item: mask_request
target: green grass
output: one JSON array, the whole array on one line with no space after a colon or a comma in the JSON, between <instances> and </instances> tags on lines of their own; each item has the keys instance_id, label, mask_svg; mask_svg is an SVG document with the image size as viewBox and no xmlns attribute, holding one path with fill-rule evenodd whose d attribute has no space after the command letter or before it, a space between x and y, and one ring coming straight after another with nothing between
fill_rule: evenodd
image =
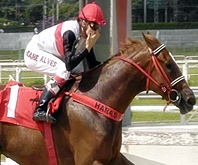
<instances>
[{"instance_id":1,"label":"green grass","mask_svg":"<svg viewBox=\"0 0 198 165\"><path fill-rule=\"evenodd\" d=\"M189 56L193 56L198 54L198 47L176 47L174 48L168 48L169 51L174 55L180 55Z\"/></svg>"},{"instance_id":2,"label":"green grass","mask_svg":"<svg viewBox=\"0 0 198 165\"><path fill-rule=\"evenodd\" d=\"M180 119L180 115L179 111L178 113L162 112L164 111L160 112L132 112L132 122L140 122L144 121L144 122L148 121L152 122L151 121L155 122L162 121L179 121Z\"/></svg>"},{"instance_id":3,"label":"green grass","mask_svg":"<svg viewBox=\"0 0 198 165\"><path fill-rule=\"evenodd\" d=\"M5 161L6 157L5 156L1 154L1 161Z\"/></svg>"},{"instance_id":4,"label":"green grass","mask_svg":"<svg viewBox=\"0 0 198 165\"><path fill-rule=\"evenodd\" d=\"M162 110L161 112L133 112L132 110L132 122L143 122L160 123L179 123L180 121L180 112L167 112ZM161 99L136 99L136 98L132 101L132 105L135 106L155 105L164 106L166 105L166 101ZM185 118L188 119L190 117L191 113L189 113L185 115ZM198 98L197 101L198 103ZM174 104L169 104L172 105Z\"/></svg>"},{"instance_id":5,"label":"green grass","mask_svg":"<svg viewBox=\"0 0 198 165\"><path fill-rule=\"evenodd\" d=\"M7 59L16 60L23 59L24 50L0 50L0 60L9 60Z\"/></svg>"},{"instance_id":6,"label":"green grass","mask_svg":"<svg viewBox=\"0 0 198 165\"><path fill-rule=\"evenodd\" d=\"M191 86L198 86L198 75L196 76L192 76L188 82L188 85ZM197 72L198 74L198 71Z\"/></svg>"},{"instance_id":7,"label":"green grass","mask_svg":"<svg viewBox=\"0 0 198 165\"><path fill-rule=\"evenodd\" d=\"M43 74L40 74L36 72L28 71L22 71L21 74L21 78L22 78L20 82L21 82L26 86L31 86L36 84L39 85L43 85L44 83ZM13 71L5 71L7 72L2 72L2 77L6 77L6 79L4 79L3 78L2 83L5 84L8 82L9 76L10 75L14 77L15 79L15 71L11 72ZM32 77L42 77L40 78L30 78Z\"/></svg>"},{"instance_id":8,"label":"green grass","mask_svg":"<svg viewBox=\"0 0 198 165\"><path fill-rule=\"evenodd\" d=\"M133 102L132 100L132 105L138 106L145 105L165 105L166 103L166 101L161 99L151 99L153 98L149 99L140 99L134 98Z\"/></svg>"},{"instance_id":9,"label":"green grass","mask_svg":"<svg viewBox=\"0 0 198 165\"><path fill-rule=\"evenodd\" d=\"M194 75L192 76L191 76L188 82L189 85L192 86L198 86L198 75L195 76L196 75ZM188 70L188 74L194 74L198 74L198 69L196 68L189 68Z\"/></svg>"},{"instance_id":10,"label":"green grass","mask_svg":"<svg viewBox=\"0 0 198 165\"><path fill-rule=\"evenodd\" d=\"M132 122L137 123L135 122L142 123L148 123L146 124L153 123L151 124L159 123L157 124L162 123L178 123L176 124L180 123L180 117L181 117L179 112L177 113L178 112L173 113L169 112L165 112L161 111L163 112L132 112ZM191 114L189 113L185 115L185 119L187 120L190 116Z\"/></svg>"}]
</instances>

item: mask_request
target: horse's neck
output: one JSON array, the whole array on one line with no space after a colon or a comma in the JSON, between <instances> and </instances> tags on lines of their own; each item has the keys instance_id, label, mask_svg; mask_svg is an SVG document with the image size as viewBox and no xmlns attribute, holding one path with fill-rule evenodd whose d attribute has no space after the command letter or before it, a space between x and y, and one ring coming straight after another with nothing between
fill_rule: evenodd
<instances>
[{"instance_id":1,"label":"horse's neck","mask_svg":"<svg viewBox=\"0 0 198 165\"><path fill-rule=\"evenodd\" d=\"M101 67L102 70L98 72L97 70L91 73L91 75L87 76L85 79L87 80L86 84L82 83L80 90L83 91L87 85L88 88L89 85L90 89L90 90L87 89L86 93L90 96L115 109L122 113L124 113L124 112L134 97L138 94L141 89L140 90L140 86L142 83L142 76L138 76L139 71L135 70L133 72L133 67L127 67L124 62L120 61L121 62L118 62L113 65L108 65L108 64L102 68Z\"/></svg>"}]
</instances>

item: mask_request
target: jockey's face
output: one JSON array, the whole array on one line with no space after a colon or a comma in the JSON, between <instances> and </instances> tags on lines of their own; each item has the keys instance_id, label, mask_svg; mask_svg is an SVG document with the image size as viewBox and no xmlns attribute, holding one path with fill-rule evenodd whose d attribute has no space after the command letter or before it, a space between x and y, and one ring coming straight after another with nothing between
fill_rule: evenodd
<instances>
[{"instance_id":1,"label":"jockey's face","mask_svg":"<svg viewBox=\"0 0 198 165\"><path fill-rule=\"evenodd\" d=\"M101 28L100 25L94 22L88 22L89 25L91 29L95 31L98 30L100 31Z\"/></svg>"},{"instance_id":2,"label":"jockey's face","mask_svg":"<svg viewBox=\"0 0 198 165\"><path fill-rule=\"evenodd\" d=\"M83 37L87 38L88 34L91 34L92 35L96 33L96 32L100 32L101 26L100 28L100 24L99 26L98 24L94 22L90 22L86 21L83 20L82 23L82 31Z\"/></svg>"}]
</instances>

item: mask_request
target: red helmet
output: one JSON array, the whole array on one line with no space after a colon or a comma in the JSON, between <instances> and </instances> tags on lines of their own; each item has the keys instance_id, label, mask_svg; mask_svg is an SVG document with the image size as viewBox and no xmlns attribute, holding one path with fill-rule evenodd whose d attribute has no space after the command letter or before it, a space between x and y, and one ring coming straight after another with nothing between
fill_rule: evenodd
<instances>
[{"instance_id":1,"label":"red helmet","mask_svg":"<svg viewBox=\"0 0 198 165\"><path fill-rule=\"evenodd\" d=\"M85 6L81 11L78 17L81 19L87 20L91 22L95 22L100 25L102 26L106 24L106 22L103 15L102 9L94 2L92 3L90 3Z\"/></svg>"}]
</instances>

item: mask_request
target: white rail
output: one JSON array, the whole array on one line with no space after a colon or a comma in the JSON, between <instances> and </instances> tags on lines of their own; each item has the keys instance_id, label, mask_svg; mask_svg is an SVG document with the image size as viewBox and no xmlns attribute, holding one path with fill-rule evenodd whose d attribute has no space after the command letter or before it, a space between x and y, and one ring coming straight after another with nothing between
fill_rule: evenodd
<instances>
[{"instance_id":1,"label":"white rail","mask_svg":"<svg viewBox=\"0 0 198 165\"><path fill-rule=\"evenodd\" d=\"M24 77L21 77L21 73L23 71L30 71L32 70L28 69L23 61L17 61L5 60L1 60L0 63L0 84L2 81L2 79L9 79L7 78L3 78L2 73L3 72L15 72L15 79L16 81L20 81L21 78L23 79L27 79L23 76ZM182 55L177 55L173 57L177 60L176 61L180 68L182 68L182 72L186 79L187 80L189 80L191 76L198 76L198 72L197 74L189 74L188 72L188 68L197 68L198 66L198 57L196 56L188 56L186 57ZM47 76L45 75L42 77L37 77L39 78L43 78L46 85L47 81ZM27 77L28 79L33 78L38 78L36 77Z\"/></svg>"},{"instance_id":2,"label":"white rail","mask_svg":"<svg viewBox=\"0 0 198 165\"><path fill-rule=\"evenodd\" d=\"M9 62L5 61L5 62L0 61L0 82L1 84L3 79L8 79L8 81L10 77L11 77L17 81L21 81L21 79L35 79L37 78L42 79L44 80L44 84L48 83L47 82L47 75L43 75L42 77L40 76L29 77L29 76L27 77L23 76L22 78L21 73L22 71L26 71L27 73L27 71L31 72L33 70L28 69L25 64L24 62ZM12 75L8 75L8 77L3 77L2 72L14 72L15 76L13 77Z\"/></svg>"},{"instance_id":3,"label":"white rail","mask_svg":"<svg viewBox=\"0 0 198 165\"><path fill-rule=\"evenodd\" d=\"M22 71L28 71L30 72L31 70L27 68L24 62L22 61L17 61L5 60L1 60L0 63L0 83L1 83L3 79L8 79L10 78L7 78L12 75L8 75L8 77L4 77L3 78L2 72L14 72L16 81L20 81L22 79L43 78L44 80L44 84L48 83L47 82L47 76L45 75L42 77L22 77L21 74ZM173 57L177 60L176 61L180 68L182 68L182 72L185 77L186 80L189 80L191 76L198 76L198 72L197 74L189 74L188 72L188 68L197 68L198 66L198 57L196 56L188 56L186 57L182 55L177 55ZM160 97L158 96L151 96L154 97Z\"/></svg>"},{"instance_id":4,"label":"white rail","mask_svg":"<svg viewBox=\"0 0 198 165\"><path fill-rule=\"evenodd\" d=\"M148 91L150 92L147 94L146 94L145 90L144 92L142 92L136 96L136 99L143 99L156 98L160 98L163 97L157 94L152 91ZM195 95L196 98L198 98L198 87L190 87Z\"/></svg>"}]
</instances>

